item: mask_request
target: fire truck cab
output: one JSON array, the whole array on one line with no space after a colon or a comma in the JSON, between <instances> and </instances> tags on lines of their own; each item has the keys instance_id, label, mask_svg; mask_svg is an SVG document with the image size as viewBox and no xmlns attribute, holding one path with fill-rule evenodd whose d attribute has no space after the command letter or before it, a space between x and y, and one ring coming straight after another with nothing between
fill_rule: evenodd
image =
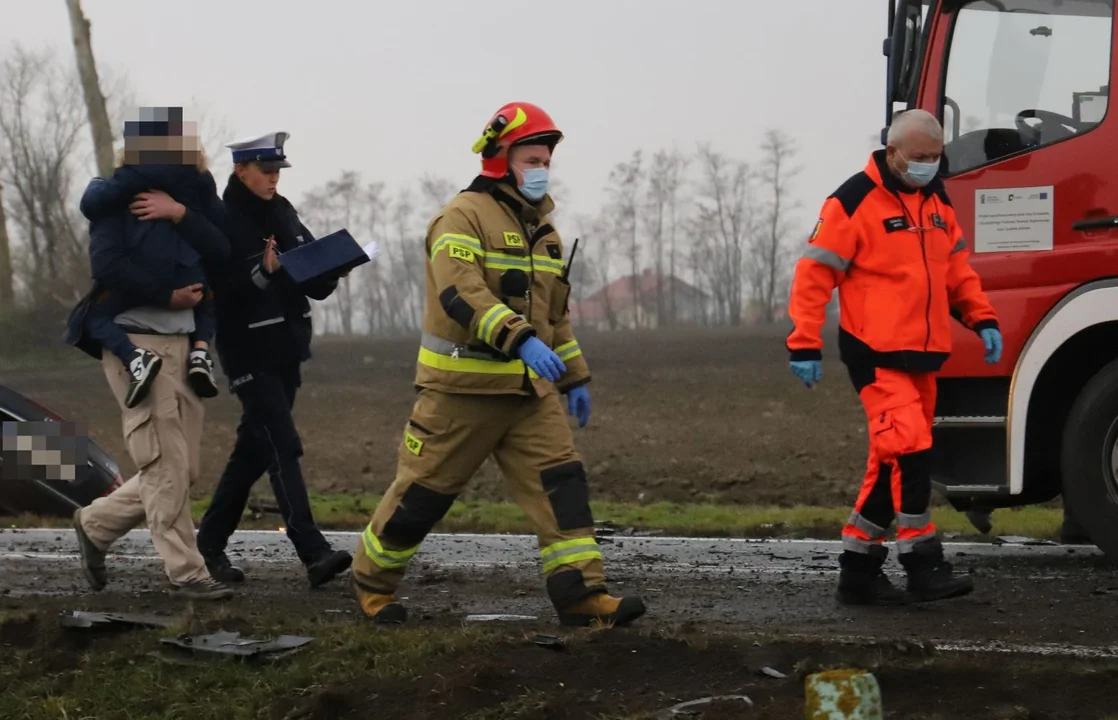
<instances>
[{"instance_id":1,"label":"fire truck cab","mask_svg":"<svg viewBox=\"0 0 1118 720\"><path fill-rule=\"evenodd\" d=\"M1107 113L1110 80L1118 71L1113 0L889 0L889 31L883 47L887 62L886 126L899 108L922 108L936 115L944 125L945 144L940 173L967 238L972 262L999 316L1005 347L999 364L984 364L981 340L958 324L952 356L941 372L934 430L934 484L957 509L990 509L1040 503L1059 497L1101 550L1118 556L1118 117Z\"/></svg>"}]
</instances>

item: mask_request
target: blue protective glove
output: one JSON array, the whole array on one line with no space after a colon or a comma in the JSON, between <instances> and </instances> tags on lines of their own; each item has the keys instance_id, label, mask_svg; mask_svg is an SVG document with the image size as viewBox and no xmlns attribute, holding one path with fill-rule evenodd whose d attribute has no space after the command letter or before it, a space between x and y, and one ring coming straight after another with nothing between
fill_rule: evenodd
<instances>
[{"instance_id":1,"label":"blue protective glove","mask_svg":"<svg viewBox=\"0 0 1118 720\"><path fill-rule=\"evenodd\" d=\"M1000 360L1003 346L1002 335L998 329L988 328L980 331L980 336L983 341L986 352L985 359L988 364L996 364Z\"/></svg>"},{"instance_id":2,"label":"blue protective glove","mask_svg":"<svg viewBox=\"0 0 1118 720\"><path fill-rule=\"evenodd\" d=\"M790 364L791 371L809 388L821 381L821 361L815 360L809 361L791 361Z\"/></svg>"},{"instance_id":3,"label":"blue protective glove","mask_svg":"<svg viewBox=\"0 0 1118 720\"><path fill-rule=\"evenodd\" d=\"M541 377L553 382L558 381L566 368L560 358L545 344L536 337L530 337L519 346L519 357Z\"/></svg>"},{"instance_id":4,"label":"blue protective glove","mask_svg":"<svg viewBox=\"0 0 1118 720\"><path fill-rule=\"evenodd\" d=\"M589 392L585 386L581 386L569 391L568 396L569 414L577 417L580 429L585 427L589 420L591 412L591 401Z\"/></svg>"}]
</instances>

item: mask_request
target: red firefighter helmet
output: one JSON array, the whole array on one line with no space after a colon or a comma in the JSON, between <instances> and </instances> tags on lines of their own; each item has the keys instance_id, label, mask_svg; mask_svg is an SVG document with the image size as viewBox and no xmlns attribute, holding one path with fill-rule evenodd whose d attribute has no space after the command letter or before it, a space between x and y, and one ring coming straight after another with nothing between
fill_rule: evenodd
<instances>
[{"instance_id":1,"label":"red firefighter helmet","mask_svg":"<svg viewBox=\"0 0 1118 720\"><path fill-rule=\"evenodd\" d=\"M519 144L545 144L552 150L563 137L549 115L536 105L524 102L512 102L499 109L489 121L480 138L474 143L473 152L482 154L482 166L481 175L496 178L503 178L509 171L507 159L508 147Z\"/></svg>"}]
</instances>

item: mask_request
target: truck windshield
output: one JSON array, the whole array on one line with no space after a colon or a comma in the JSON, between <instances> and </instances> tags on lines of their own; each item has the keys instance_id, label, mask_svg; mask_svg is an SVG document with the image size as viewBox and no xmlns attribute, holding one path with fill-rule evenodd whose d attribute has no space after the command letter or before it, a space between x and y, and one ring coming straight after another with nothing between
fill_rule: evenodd
<instances>
[{"instance_id":1,"label":"truck windshield","mask_svg":"<svg viewBox=\"0 0 1118 720\"><path fill-rule=\"evenodd\" d=\"M952 176L1008 156L1057 142L1095 127L1106 114L1109 90L1113 12L1113 0L978 0L964 4L957 12L951 32L942 114L945 131L944 172Z\"/></svg>"}]
</instances>

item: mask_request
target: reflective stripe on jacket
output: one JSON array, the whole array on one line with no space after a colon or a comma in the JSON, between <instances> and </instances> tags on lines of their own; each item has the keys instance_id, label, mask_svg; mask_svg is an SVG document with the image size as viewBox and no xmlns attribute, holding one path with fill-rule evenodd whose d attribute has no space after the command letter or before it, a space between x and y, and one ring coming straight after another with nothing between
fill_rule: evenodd
<instances>
[{"instance_id":1,"label":"reflective stripe on jacket","mask_svg":"<svg viewBox=\"0 0 1118 720\"><path fill-rule=\"evenodd\" d=\"M548 196L535 208L505 184L479 177L471 186L454 197L430 223L427 234L426 297L416 379L416 385L446 392L545 395L548 383L518 360L517 348L529 337L536 336L558 354L568 369L556 384L562 393L590 381L589 369L571 329L567 312L571 287L564 277L563 243L546 215L555 207Z\"/></svg>"},{"instance_id":2,"label":"reflective stripe on jacket","mask_svg":"<svg viewBox=\"0 0 1118 720\"><path fill-rule=\"evenodd\" d=\"M852 177L824 202L816 228L795 270L788 312L794 325L786 343L793 360L821 359L821 331L826 319L826 307L836 286L839 290L840 316L840 354L847 366L891 368L914 371L937 371L951 352L951 317L975 332L998 327L997 317L968 261L967 243L941 181L937 178L919 191L906 187L887 169L884 150L874 152L864 171Z\"/></svg>"}]
</instances>

